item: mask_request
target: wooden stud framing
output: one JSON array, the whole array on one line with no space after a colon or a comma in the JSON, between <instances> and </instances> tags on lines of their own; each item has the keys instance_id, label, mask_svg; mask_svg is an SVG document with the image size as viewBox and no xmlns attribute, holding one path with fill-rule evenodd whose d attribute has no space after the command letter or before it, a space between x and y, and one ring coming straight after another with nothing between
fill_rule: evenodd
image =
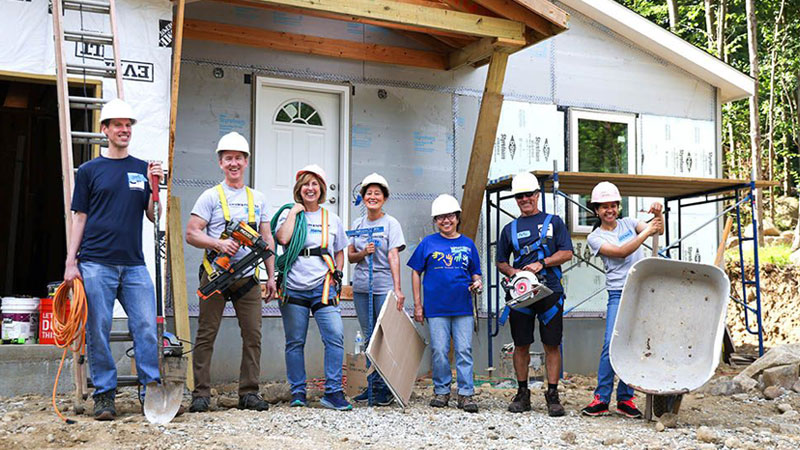
<instances>
[{"instance_id":1,"label":"wooden stud framing","mask_svg":"<svg viewBox=\"0 0 800 450\"><path fill-rule=\"evenodd\" d=\"M168 154L168 170L167 189L168 199L171 200L172 188L172 181L174 154L176 125L177 121L177 111L179 95L180 68L182 53L182 46L184 22L185 0L177 0L177 7L173 23L173 40L172 45L173 51L172 64L169 129ZM170 203L168 201L167 206L167 212L169 216Z\"/></svg>"},{"instance_id":2,"label":"wooden stud framing","mask_svg":"<svg viewBox=\"0 0 800 450\"><path fill-rule=\"evenodd\" d=\"M524 40L525 25L516 21L412 4L389 0L349 0L345 2L334 0L256 0L263 3L297 8L376 20L383 22L402 24L435 30L440 30L481 37L497 37L518 40Z\"/></svg>"},{"instance_id":3,"label":"wooden stud framing","mask_svg":"<svg viewBox=\"0 0 800 450\"><path fill-rule=\"evenodd\" d=\"M368 44L352 41L273 31L256 28L242 27L218 23L195 20L185 20L185 37L189 39L203 40L309 54L359 60L443 70L447 68L447 55L439 53L398 47Z\"/></svg>"},{"instance_id":4,"label":"wooden stud framing","mask_svg":"<svg viewBox=\"0 0 800 450\"><path fill-rule=\"evenodd\" d=\"M453 70L461 67L465 65L472 65L491 57L495 51L505 53L512 53L526 45L526 41L516 41L504 40L493 38L483 38L463 48L450 52L449 59L448 69Z\"/></svg>"},{"instance_id":5,"label":"wooden stud framing","mask_svg":"<svg viewBox=\"0 0 800 450\"><path fill-rule=\"evenodd\" d=\"M192 365L193 356L190 351L191 333L189 322L188 299L183 242L183 230L181 220L181 213L180 198L171 196L168 203L172 206L168 209L167 228L168 252L170 256L171 285L172 293L176 336L182 341L184 352L188 352L188 363L186 379L186 385L189 390L194 390L194 383Z\"/></svg>"},{"instance_id":6,"label":"wooden stud framing","mask_svg":"<svg viewBox=\"0 0 800 450\"><path fill-rule=\"evenodd\" d=\"M546 19L532 10L528 7L523 6L515 0L472 0L476 3L495 13L516 21L523 23L535 31L536 35L531 43L550 37L562 31L566 30L568 17L567 13L548 2L538 0L534 2L530 0L519 0L530 4L537 3L537 8L548 10L552 8L553 14L553 21Z\"/></svg>"},{"instance_id":7,"label":"wooden stud framing","mask_svg":"<svg viewBox=\"0 0 800 450\"><path fill-rule=\"evenodd\" d=\"M509 54L495 51L491 56L486 81L479 112L462 200L462 233L475 241L478 228L482 203L487 181L495 139L503 101L502 89Z\"/></svg>"}]
</instances>

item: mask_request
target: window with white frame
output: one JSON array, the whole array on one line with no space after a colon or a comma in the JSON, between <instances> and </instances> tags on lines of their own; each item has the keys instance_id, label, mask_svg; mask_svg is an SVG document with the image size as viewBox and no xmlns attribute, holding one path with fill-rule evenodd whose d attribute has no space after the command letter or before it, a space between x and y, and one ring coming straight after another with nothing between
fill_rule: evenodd
<instances>
[{"instance_id":1,"label":"window with white frame","mask_svg":"<svg viewBox=\"0 0 800 450\"><path fill-rule=\"evenodd\" d=\"M570 109L569 115L570 125L570 170L578 172L623 173L635 173L636 116L632 114L615 113L574 109ZM593 227L593 214L575 205L571 205L572 231L576 233L590 233ZM625 216L633 215L629 208L634 207L635 203L632 198L622 197L621 214ZM590 195L574 195L574 199L584 206L589 202Z\"/></svg>"}]
</instances>

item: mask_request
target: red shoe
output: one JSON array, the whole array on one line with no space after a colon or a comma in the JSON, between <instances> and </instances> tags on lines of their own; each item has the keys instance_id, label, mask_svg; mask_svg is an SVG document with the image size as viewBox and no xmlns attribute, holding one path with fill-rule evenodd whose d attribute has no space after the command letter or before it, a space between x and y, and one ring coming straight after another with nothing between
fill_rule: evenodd
<instances>
[{"instance_id":1,"label":"red shoe","mask_svg":"<svg viewBox=\"0 0 800 450\"><path fill-rule=\"evenodd\" d=\"M631 399L623 401L618 401L617 406L616 412L627 417L632 418L642 418L642 413L636 406L633 401L634 398Z\"/></svg>"},{"instance_id":2,"label":"red shoe","mask_svg":"<svg viewBox=\"0 0 800 450\"><path fill-rule=\"evenodd\" d=\"M593 401L587 406L581 410L582 414L589 416L601 416L609 414L609 405L607 402L603 402L600 398L599 395L595 395Z\"/></svg>"}]
</instances>

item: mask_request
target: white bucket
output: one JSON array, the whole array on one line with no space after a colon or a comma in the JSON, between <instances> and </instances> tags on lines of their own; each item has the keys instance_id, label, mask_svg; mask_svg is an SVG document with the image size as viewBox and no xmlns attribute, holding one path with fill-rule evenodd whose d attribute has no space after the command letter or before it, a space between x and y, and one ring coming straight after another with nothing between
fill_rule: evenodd
<instances>
[{"instance_id":1,"label":"white bucket","mask_svg":"<svg viewBox=\"0 0 800 450\"><path fill-rule=\"evenodd\" d=\"M37 343L39 316L39 307L40 299L28 297L6 297L2 299L2 340L4 344L9 343L18 344Z\"/></svg>"}]
</instances>

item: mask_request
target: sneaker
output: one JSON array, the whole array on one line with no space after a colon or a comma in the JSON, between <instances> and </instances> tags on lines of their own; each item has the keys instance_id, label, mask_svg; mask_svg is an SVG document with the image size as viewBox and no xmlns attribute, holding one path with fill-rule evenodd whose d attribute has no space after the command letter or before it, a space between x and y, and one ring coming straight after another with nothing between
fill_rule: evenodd
<instances>
[{"instance_id":1,"label":"sneaker","mask_svg":"<svg viewBox=\"0 0 800 450\"><path fill-rule=\"evenodd\" d=\"M383 387L376 390L373 394L373 401L374 405L379 406L388 406L394 403L395 399L393 395L387 387Z\"/></svg>"},{"instance_id":2,"label":"sneaker","mask_svg":"<svg viewBox=\"0 0 800 450\"><path fill-rule=\"evenodd\" d=\"M361 393L356 396L352 398L353 401L359 403L366 402L369 400L369 396L368 389L364 389Z\"/></svg>"},{"instance_id":3,"label":"sneaker","mask_svg":"<svg viewBox=\"0 0 800 450\"><path fill-rule=\"evenodd\" d=\"M514 413L520 413L531 410L530 390L526 388L522 389L518 389L517 393L512 400L508 407L508 411Z\"/></svg>"},{"instance_id":4,"label":"sneaker","mask_svg":"<svg viewBox=\"0 0 800 450\"><path fill-rule=\"evenodd\" d=\"M450 394L435 394L433 398L431 399L429 404L431 407L440 408L447 407L450 399Z\"/></svg>"},{"instance_id":5,"label":"sneaker","mask_svg":"<svg viewBox=\"0 0 800 450\"><path fill-rule=\"evenodd\" d=\"M257 393L252 392L239 396L238 409L244 409L258 411L265 411L269 409L269 404Z\"/></svg>"},{"instance_id":6,"label":"sneaker","mask_svg":"<svg viewBox=\"0 0 800 450\"><path fill-rule=\"evenodd\" d=\"M346 400L342 391L332 393L324 395L320 402L324 407L341 411L345 411L353 409L352 405Z\"/></svg>"},{"instance_id":7,"label":"sneaker","mask_svg":"<svg viewBox=\"0 0 800 450\"><path fill-rule=\"evenodd\" d=\"M581 410L581 414L588 416L603 416L609 414L609 403L602 401L599 395L595 395L593 401L588 405Z\"/></svg>"},{"instance_id":8,"label":"sneaker","mask_svg":"<svg viewBox=\"0 0 800 450\"><path fill-rule=\"evenodd\" d=\"M470 413L478 413L478 407L472 395L466 396L462 395L458 395L457 404L458 408Z\"/></svg>"},{"instance_id":9,"label":"sneaker","mask_svg":"<svg viewBox=\"0 0 800 450\"><path fill-rule=\"evenodd\" d=\"M617 407L616 412L627 417L632 418L642 418L642 413L636 406L633 401L633 398L627 400L623 401L617 401Z\"/></svg>"},{"instance_id":10,"label":"sneaker","mask_svg":"<svg viewBox=\"0 0 800 450\"><path fill-rule=\"evenodd\" d=\"M559 399L558 390L548 390L545 394L546 403L548 408L548 415L552 417L559 417L565 415L565 410L561 404Z\"/></svg>"},{"instance_id":11,"label":"sneaker","mask_svg":"<svg viewBox=\"0 0 800 450\"><path fill-rule=\"evenodd\" d=\"M207 412L209 409L210 400L209 397L198 396L193 398L188 412L194 413L203 412Z\"/></svg>"},{"instance_id":12,"label":"sneaker","mask_svg":"<svg viewBox=\"0 0 800 450\"><path fill-rule=\"evenodd\" d=\"M115 394L112 390L104 393L98 394L93 397L94 401L94 414L95 420L102 421L111 421L116 417L115 400Z\"/></svg>"},{"instance_id":13,"label":"sneaker","mask_svg":"<svg viewBox=\"0 0 800 450\"><path fill-rule=\"evenodd\" d=\"M289 407L305 407L309 405L307 401L305 392L300 392L292 394L292 400Z\"/></svg>"}]
</instances>

